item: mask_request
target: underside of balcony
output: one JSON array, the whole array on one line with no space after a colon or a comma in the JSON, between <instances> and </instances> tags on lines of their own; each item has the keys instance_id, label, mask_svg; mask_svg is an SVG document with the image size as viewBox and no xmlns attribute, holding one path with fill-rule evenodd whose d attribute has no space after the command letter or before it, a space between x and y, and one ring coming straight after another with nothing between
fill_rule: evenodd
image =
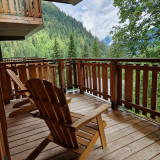
<instances>
[{"instance_id":1,"label":"underside of balcony","mask_svg":"<svg viewBox=\"0 0 160 160\"><path fill-rule=\"evenodd\" d=\"M108 144L106 148L102 151L100 140L98 140L96 144L87 159L89 160L104 159L102 160L113 159L119 160L122 159L134 160L135 159L139 160L143 159L148 160L156 160L160 159L160 128L155 124L143 119L136 116L126 111L120 110L113 110L110 108L109 110L104 112L102 116L107 123L107 127L105 128L105 132ZM9 113L17 109L13 109L13 105L20 100L12 100L11 103L5 106L8 128L8 137L11 156L11 160L21 160L26 158L32 151L49 133L49 131L44 121L33 117L28 113L18 116L14 118L8 118ZM81 114L86 114L99 106L103 103L108 103L97 98L85 93L86 94L68 94L67 97L72 97L72 101L69 105L71 112L75 112ZM39 160L46 160L50 159L59 160L65 160L78 159L78 155L59 146L53 143L50 143L37 158Z\"/></svg>"},{"instance_id":2,"label":"underside of balcony","mask_svg":"<svg viewBox=\"0 0 160 160\"><path fill-rule=\"evenodd\" d=\"M31 1L33 0L22 1L24 2L20 1L6 0L1 2L0 3L0 41L13 40L23 40L43 28L42 10L41 7L41 1L37 0Z\"/></svg>"},{"instance_id":3,"label":"underside of balcony","mask_svg":"<svg viewBox=\"0 0 160 160\"><path fill-rule=\"evenodd\" d=\"M7 40L23 40L33 34L40 30L44 27L43 24L42 18L28 17L13 16L9 15L0 15L0 41Z\"/></svg>"}]
</instances>

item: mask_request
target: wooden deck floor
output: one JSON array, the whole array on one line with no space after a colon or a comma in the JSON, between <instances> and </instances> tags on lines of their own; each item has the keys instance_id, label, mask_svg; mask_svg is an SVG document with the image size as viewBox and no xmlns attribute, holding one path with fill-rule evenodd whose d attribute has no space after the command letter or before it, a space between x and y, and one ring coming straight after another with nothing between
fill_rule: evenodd
<instances>
[{"instance_id":1,"label":"wooden deck floor","mask_svg":"<svg viewBox=\"0 0 160 160\"><path fill-rule=\"evenodd\" d=\"M131 160L160 160L160 128L150 122L137 117L124 111L114 110L110 109L103 114L103 120L107 121L107 126L105 130L108 145L103 151L101 147L100 140L98 140L92 151L88 156L87 160L94 160L98 159L105 160L113 159L118 160L124 159ZM8 136L10 149L12 160L21 160L25 158L49 133L48 129L43 121L38 119L32 118L29 114L25 114L14 118L7 118L8 128ZM86 114L97 107L104 102L88 95L74 94L76 95L70 95L73 97L72 101L69 106L71 111L79 113ZM43 150L43 152L38 156L37 160L74 160L78 159L78 155L59 146L55 144L51 143ZM13 112L12 105L16 102L12 102L12 103L6 106L6 113L7 117L12 110Z\"/></svg>"}]
</instances>

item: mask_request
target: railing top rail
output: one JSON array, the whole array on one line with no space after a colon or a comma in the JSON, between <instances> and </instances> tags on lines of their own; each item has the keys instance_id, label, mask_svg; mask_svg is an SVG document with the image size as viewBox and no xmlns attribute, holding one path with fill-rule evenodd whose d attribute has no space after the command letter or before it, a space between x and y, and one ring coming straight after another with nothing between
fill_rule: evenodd
<instances>
[{"instance_id":1,"label":"railing top rail","mask_svg":"<svg viewBox=\"0 0 160 160\"><path fill-rule=\"evenodd\" d=\"M0 65L9 64L18 64L31 63L46 62L50 62L65 61L75 61L79 60L86 61L100 61L100 62L104 61L108 62L106 61L111 62L147 62L156 63L160 63L160 58L68 58L66 59L54 59L42 60L44 59L40 60L31 60L21 61L5 62L0 62Z\"/></svg>"},{"instance_id":2,"label":"railing top rail","mask_svg":"<svg viewBox=\"0 0 160 160\"><path fill-rule=\"evenodd\" d=\"M77 58L73 60L75 60L91 61L103 61L118 62L149 62L156 63L160 63L160 58Z\"/></svg>"}]
</instances>

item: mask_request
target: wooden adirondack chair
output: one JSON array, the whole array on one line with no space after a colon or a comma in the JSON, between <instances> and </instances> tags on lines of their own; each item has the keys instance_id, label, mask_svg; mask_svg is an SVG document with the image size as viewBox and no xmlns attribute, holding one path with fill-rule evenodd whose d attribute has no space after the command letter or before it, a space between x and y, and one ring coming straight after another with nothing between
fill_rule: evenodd
<instances>
[{"instance_id":1,"label":"wooden adirondack chair","mask_svg":"<svg viewBox=\"0 0 160 160\"><path fill-rule=\"evenodd\" d=\"M26 100L23 100L19 102L14 105L13 104L13 108L16 108L28 103L30 103L30 105L28 105L10 113L9 116L10 117L14 117L18 115L26 113L31 111L37 109L37 107L34 102L29 96L30 96L30 94L25 86L13 71L9 69L7 69L7 72L12 79L17 85L20 89L20 91L18 92L24 93L27 98ZM67 101L67 103L70 103L71 102L71 98L68 98Z\"/></svg>"},{"instance_id":2,"label":"wooden adirondack chair","mask_svg":"<svg viewBox=\"0 0 160 160\"><path fill-rule=\"evenodd\" d=\"M36 158L47 145L51 142L53 142L61 146L79 154L80 155L79 160L85 160L88 155L92 149L94 145L100 136L103 149L106 145L106 140L104 130L106 124L103 120L102 122L101 113L111 106L108 104L104 104L90 113L85 116L75 113L71 113L68 106L65 95L64 95L63 91L56 87L48 81L43 81L39 79L32 79L26 82L26 86L30 92L30 96L36 104L40 112L33 113L33 116L43 119L46 123L49 129L50 129L50 133L41 143L25 160L32 160Z\"/></svg>"},{"instance_id":3,"label":"wooden adirondack chair","mask_svg":"<svg viewBox=\"0 0 160 160\"><path fill-rule=\"evenodd\" d=\"M27 98L27 100L24 100L17 103L12 107L15 108L16 108L21 106L30 102L30 105L28 105L22 108L18 109L17 110L10 113L9 116L10 117L14 117L21 114L32 111L33 110L37 108L33 100L29 98L30 93L28 92L26 87L25 86L20 80L17 76L12 70L8 69L7 68L7 72L12 79L17 85L20 89L20 92L24 93Z\"/></svg>"}]
</instances>

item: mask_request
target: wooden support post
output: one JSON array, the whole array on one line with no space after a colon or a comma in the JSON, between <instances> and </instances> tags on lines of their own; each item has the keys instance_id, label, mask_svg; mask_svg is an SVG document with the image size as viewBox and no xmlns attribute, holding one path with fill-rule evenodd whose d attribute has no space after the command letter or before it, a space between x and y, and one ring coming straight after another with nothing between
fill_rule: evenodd
<instances>
[{"instance_id":1,"label":"wooden support post","mask_svg":"<svg viewBox=\"0 0 160 160\"><path fill-rule=\"evenodd\" d=\"M1 63L0 68L0 81L2 85L1 88L2 86L2 91L4 99L4 103L7 104L11 103L10 102L10 93L8 87L8 82L6 70L5 65L2 65Z\"/></svg>"},{"instance_id":2,"label":"wooden support post","mask_svg":"<svg viewBox=\"0 0 160 160\"><path fill-rule=\"evenodd\" d=\"M65 85L65 81L64 68L64 64L63 60L60 60L58 66L59 79L59 83L61 88L65 93L66 91Z\"/></svg>"},{"instance_id":3,"label":"wooden support post","mask_svg":"<svg viewBox=\"0 0 160 160\"><path fill-rule=\"evenodd\" d=\"M112 108L117 108L117 104L118 94L118 69L117 64L119 63L115 62L111 62L110 73L110 90L111 96Z\"/></svg>"},{"instance_id":4,"label":"wooden support post","mask_svg":"<svg viewBox=\"0 0 160 160\"><path fill-rule=\"evenodd\" d=\"M11 160L10 155L8 142L7 131L6 132L7 129L6 116L5 117L4 105L2 92L1 81L0 84L0 121L2 129L1 127L2 130L3 138L5 148L5 152L7 157L7 160Z\"/></svg>"},{"instance_id":5,"label":"wooden support post","mask_svg":"<svg viewBox=\"0 0 160 160\"><path fill-rule=\"evenodd\" d=\"M78 77L79 83L80 93L83 94L84 92L84 87L83 89L84 85L84 78L82 77L84 77L83 73L84 75L83 66L84 68L82 61L80 60L78 60L77 64L78 62Z\"/></svg>"}]
</instances>

